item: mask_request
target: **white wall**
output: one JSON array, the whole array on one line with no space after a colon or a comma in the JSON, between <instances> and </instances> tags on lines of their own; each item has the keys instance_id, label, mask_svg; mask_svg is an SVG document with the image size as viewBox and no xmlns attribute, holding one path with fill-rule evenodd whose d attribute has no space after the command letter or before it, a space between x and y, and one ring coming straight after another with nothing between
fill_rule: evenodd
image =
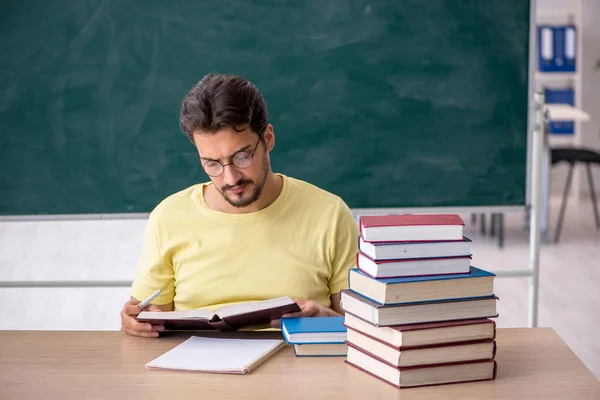
<instances>
[{"instance_id":1,"label":"white wall","mask_svg":"<svg viewBox=\"0 0 600 400\"><path fill-rule=\"evenodd\" d=\"M120 287L91 288L87 287L63 288L12 288L0 287L0 303L3 307L0 329L45 329L114 330L120 328L119 312L123 303L130 297L128 284L133 278L136 270L146 219L133 220L100 220L0 222L0 278L2 282L31 281L82 281L86 282L111 281L124 282Z\"/></svg>"},{"instance_id":2,"label":"white wall","mask_svg":"<svg viewBox=\"0 0 600 400\"><path fill-rule=\"evenodd\" d=\"M600 25L596 22L600 20L600 0L535 0L537 9L561 10L566 9L577 10L579 4L581 8L581 26L579 27L578 38L581 42L581 61L578 67L581 72L581 102L578 106L591 115L591 121L580 123L579 127L581 138L580 145L590 147L600 151L600 71L594 68L600 57ZM568 166L564 164L551 168L550 187L552 195L558 196L562 195L567 176ZM574 191L578 188L582 198L589 196L589 186L584 168L576 167L571 194L577 197ZM566 23L567 16L555 15L544 16L544 22ZM593 167L596 193L600 194L600 167ZM578 185L575 180L579 180Z\"/></svg>"},{"instance_id":3,"label":"white wall","mask_svg":"<svg viewBox=\"0 0 600 400\"><path fill-rule=\"evenodd\" d=\"M600 68L596 68L596 64L600 62L600 0L583 0L582 9L583 7L582 36L583 43L582 88L582 108L591 115L591 121L585 122L581 124L582 134L582 145L591 147L600 152ZM589 196L589 187L586 175L582 170L580 186L582 195ZM594 181L596 192L600 196L600 165L592 168L594 175Z\"/></svg>"}]
</instances>

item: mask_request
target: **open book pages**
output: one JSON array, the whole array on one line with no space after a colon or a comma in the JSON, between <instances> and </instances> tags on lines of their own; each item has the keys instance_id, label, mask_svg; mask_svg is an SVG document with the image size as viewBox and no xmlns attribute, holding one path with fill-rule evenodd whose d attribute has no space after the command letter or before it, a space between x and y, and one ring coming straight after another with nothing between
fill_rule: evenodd
<instances>
[{"instance_id":1,"label":"open book pages","mask_svg":"<svg viewBox=\"0 0 600 400\"><path fill-rule=\"evenodd\" d=\"M282 297L265 300L253 302L234 304L223 307L215 313L221 318L225 318L231 316L245 314L262 310L273 309L289 305L295 304L291 298L286 296Z\"/></svg>"},{"instance_id":2,"label":"open book pages","mask_svg":"<svg viewBox=\"0 0 600 400\"><path fill-rule=\"evenodd\" d=\"M160 312L155 312L143 311L136 317L140 319L178 320L183 319L212 319L215 315L222 319L230 316L246 314L262 310L266 310L293 304L295 303L290 297L283 297L275 298L266 300L228 305L221 308L214 312L209 309L204 308L192 310Z\"/></svg>"},{"instance_id":3,"label":"open book pages","mask_svg":"<svg viewBox=\"0 0 600 400\"><path fill-rule=\"evenodd\" d=\"M146 364L147 369L164 369L215 373L246 374L250 372L286 345L283 340L251 339L234 339L208 338L193 336L181 344Z\"/></svg>"}]
</instances>

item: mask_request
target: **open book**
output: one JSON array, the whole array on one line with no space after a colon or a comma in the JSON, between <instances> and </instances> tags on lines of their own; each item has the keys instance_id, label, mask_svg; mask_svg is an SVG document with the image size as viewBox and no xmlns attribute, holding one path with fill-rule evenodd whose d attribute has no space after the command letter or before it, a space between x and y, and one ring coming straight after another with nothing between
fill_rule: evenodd
<instances>
[{"instance_id":1,"label":"open book","mask_svg":"<svg viewBox=\"0 0 600 400\"><path fill-rule=\"evenodd\" d=\"M236 304L225 306L214 312L208 309L200 309L181 311L157 312L142 311L137 317L138 321L164 325L166 330L209 330L230 331L242 328L254 328L269 327L271 320L280 319L282 315L300 311L299 307L290 297L280 297L267 300Z\"/></svg>"}]
</instances>

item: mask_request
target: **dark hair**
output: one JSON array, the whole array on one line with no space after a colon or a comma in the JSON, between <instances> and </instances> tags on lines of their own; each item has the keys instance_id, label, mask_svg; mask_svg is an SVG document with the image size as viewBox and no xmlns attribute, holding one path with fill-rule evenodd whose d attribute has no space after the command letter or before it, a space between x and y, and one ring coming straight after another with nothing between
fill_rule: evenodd
<instances>
[{"instance_id":1,"label":"dark hair","mask_svg":"<svg viewBox=\"0 0 600 400\"><path fill-rule=\"evenodd\" d=\"M254 132L261 135L268 124L268 113L266 104L262 94L253 84L243 78L234 75L216 74L208 74L191 88L183 100L180 112L180 128L193 143L193 134L196 129L209 133L214 133L226 127L239 131L238 127L248 124Z\"/></svg>"}]
</instances>

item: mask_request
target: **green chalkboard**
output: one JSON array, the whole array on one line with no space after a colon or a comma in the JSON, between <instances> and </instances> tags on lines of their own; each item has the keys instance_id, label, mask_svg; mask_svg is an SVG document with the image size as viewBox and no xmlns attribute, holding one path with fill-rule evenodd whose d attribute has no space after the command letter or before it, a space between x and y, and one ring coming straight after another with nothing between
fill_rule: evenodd
<instances>
[{"instance_id":1,"label":"green chalkboard","mask_svg":"<svg viewBox=\"0 0 600 400\"><path fill-rule=\"evenodd\" d=\"M257 1L69 0L0 1L0 215L149 212L165 196L205 179L194 149L178 127L179 103L189 88L208 72L239 74L254 82L265 95L277 139L272 158L274 170L308 181L341 196L352 207L403 207L525 205L526 175L529 22L529 0L385 0L265 0Z\"/></svg>"}]
</instances>

